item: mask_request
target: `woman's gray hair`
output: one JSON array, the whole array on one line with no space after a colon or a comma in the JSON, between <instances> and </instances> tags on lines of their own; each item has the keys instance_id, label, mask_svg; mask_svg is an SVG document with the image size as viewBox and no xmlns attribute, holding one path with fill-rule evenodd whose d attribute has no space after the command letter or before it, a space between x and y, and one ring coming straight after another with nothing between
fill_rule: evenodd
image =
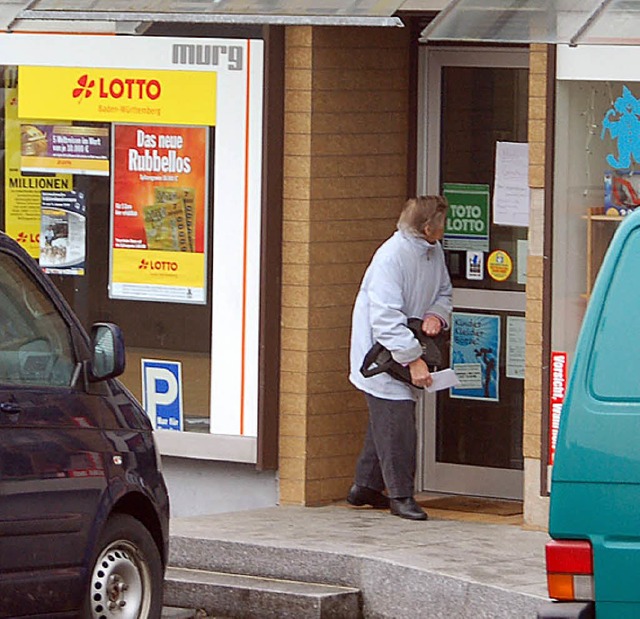
<instances>
[{"instance_id":1,"label":"woman's gray hair","mask_svg":"<svg viewBox=\"0 0 640 619\"><path fill-rule=\"evenodd\" d=\"M425 226L429 225L432 229L444 229L448 207L448 202L443 196L433 195L410 198L405 204L397 223L397 229L412 235L424 238L424 234Z\"/></svg>"}]
</instances>

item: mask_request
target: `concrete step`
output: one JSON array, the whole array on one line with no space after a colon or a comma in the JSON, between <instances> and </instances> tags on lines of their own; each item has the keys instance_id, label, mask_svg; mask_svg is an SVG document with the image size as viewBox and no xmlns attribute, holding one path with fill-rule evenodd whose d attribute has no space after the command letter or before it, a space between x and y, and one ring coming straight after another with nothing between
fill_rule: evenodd
<instances>
[{"instance_id":1,"label":"concrete step","mask_svg":"<svg viewBox=\"0 0 640 619\"><path fill-rule=\"evenodd\" d=\"M249 575L263 578L348 587L359 590L362 603L362 615L379 619L474 619L481 617L496 619L527 619L535 617L542 601L547 601L544 564L544 545L548 539L546 532L524 531L517 527L432 519L425 524L393 518L377 510L349 510L342 508L315 508L287 507L173 520L169 552L169 565L176 568ZM167 598L166 603L199 608L197 600ZM237 613L218 612L214 617L239 617Z\"/></svg>"},{"instance_id":2,"label":"concrete step","mask_svg":"<svg viewBox=\"0 0 640 619\"><path fill-rule=\"evenodd\" d=\"M360 591L354 588L313 583L176 567L168 567L165 578L164 595L165 604L177 607L194 607L204 610L208 616L221 615L246 619L356 619L362 617Z\"/></svg>"},{"instance_id":3,"label":"concrete step","mask_svg":"<svg viewBox=\"0 0 640 619\"><path fill-rule=\"evenodd\" d=\"M192 535L174 535L170 539L169 566L174 567L235 574L243 574L252 576L350 587L354 586L354 580L361 571L361 558L340 551L302 548L289 545L269 544L214 539Z\"/></svg>"}]
</instances>

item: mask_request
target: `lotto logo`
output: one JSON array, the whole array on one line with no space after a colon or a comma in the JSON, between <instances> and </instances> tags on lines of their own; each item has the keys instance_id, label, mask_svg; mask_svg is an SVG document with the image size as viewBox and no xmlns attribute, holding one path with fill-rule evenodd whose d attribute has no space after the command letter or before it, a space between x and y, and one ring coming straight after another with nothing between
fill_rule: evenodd
<instances>
[{"instance_id":1,"label":"lotto logo","mask_svg":"<svg viewBox=\"0 0 640 619\"><path fill-rule=\"evenodd\" d=\"M88 74L84 74L77 79L77 85L72 92L72 97L80 102L91 97L96 90L98 98L105 99L150 100L155 100L160 97L162 90L160 82L155 79L148 80L144 79L125 78L125 79L116 78L110 79L102 77L95 79L90 78Z\"/></svg>"},{"instance_id":2,"label":"lotto logo","mask_svg":"<svg viewBox=\"0 0 640 619\"><path fill-rule=\"evenodd\" d=\"M40 233L32 233L20 232L16 235L15 239L17 242L22 244L31 243L39 244L40 237Z\"/></svg>"},{"instance_id":3,"label":"lotto logo","mask_svg":"<svg viewBox=\"0 0 640 619\"><path fill-rule=\"evenodd\" d=\"M158 260L152 261L143 258L140 262L138 268L143 270L162 271L169 271L174 272L178 270L178 263L173 261L162 261Z\"/></svg>"}]
</instances>

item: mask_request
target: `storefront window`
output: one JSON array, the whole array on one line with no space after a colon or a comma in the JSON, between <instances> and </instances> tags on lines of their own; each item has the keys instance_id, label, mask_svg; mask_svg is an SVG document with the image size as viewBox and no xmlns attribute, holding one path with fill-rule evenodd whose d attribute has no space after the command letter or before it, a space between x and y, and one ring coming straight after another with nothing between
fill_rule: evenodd
<instances>
[{"instance_id":1,"label":"storefront window","mask_svg":"<svg viewBox=\"0 0 640 619\"><path fill-rule=\"evenodd\" d=\"M552 335L553 349L573 354L588 299L605 252L617 226L628 209L640 203L639 167L632 155L627 161L620 135L630 130L628 123L633 120L640 90L640 82L618 82L575 80L558 81L555 153L555 179L553 229L553 310Z\"/></svg>"},{"instance_id":2,"label":"storefront window","mask_svg":"<svg viewBox=\"0 0 640 619\"><path fill-rule=\"evenodd\" d=\"M4 190L0 212L2 228L25 247L62 292L86 327L97 321L113 321L122 327L127 347L127 365L122 381L140 399L157 430L254 438L257 433L257 384L260 264L263 42L246 39L121 39L58 37L58 45L36 46L28 35L17 35L15 55L27 60L0 67L2 102L0 153ZM54 57L34 58L33 49L56 49ZM104 58L113 58L114 68L104 67Z\"/></svg>"},{"instance_id":3,"label":"storefront window","mask_svg":"<svg viewBox=\"0 0 640 619\"><path fill-rule=\"evenodd\" d=\"M31 234L40 235L44 241L32 244L32 255L38 253L41 266L51 277L87 327L98 320L116 322L125 334L127 349L127 368L122 380L140 401L144 401L142 369L144 359L177 362L181 365L182 419L184 431L209 432L211 331L211 289L205 285L203 303L188 303L156 302L151 295L137 300L110 298L110 270L112 211L113 169L110 175L72 174L72 191L83 196L84 221L75 222L75 227L83 226L84 230L73 231L74 220L63 214L64 202L61 209L46 209L45 205L51 191L41 192L40 204L34 203L33 213L40 215L40 221L33 221ZM26 193L34 193L26 185L5 191L3 212L22 220ZM91 128L103 128L106 147L104 165L109 166L109 149L114 138L114 131L129 126L106 123L75 122L69 126L82 128L77 135L91 135ZM18 90L17 67L3 67L5 75L14 77L12 84L4 88L5 119L15 105ZM167 239L158 238L158 248L163 243L173 251L180 251L180 239L173 245L170 229L164 230L159 223L159 235L165 234ZM207 163L211 158L209 128L203 128L207 152L198 153ZM43 131L48 125L31 123L35 139L44 140ZM201 244L205 247L211 244L210 230L203 223ZM22 173L26 179L55 178L51 173ZM120 162L126 158L126 153L115 153L110 165L117 167L116 156ZM211 270L210 252L206 257L205 274ZM170 132L181 137L185 131L176 127ZM140 186L144 182L125 178L121 183L135 182ZM17 121L17 131L25 127L25 122ZM211 194L211 187L206 187L205 195ZM15 157L15 153L5 153L5 157ZM154 232L149 223L147 233ZM130 131L142 130L131 126ZM82 253L85 260L77 259ZM73 246L83 244L84 248Z\"/></svg>"}]
</instances>

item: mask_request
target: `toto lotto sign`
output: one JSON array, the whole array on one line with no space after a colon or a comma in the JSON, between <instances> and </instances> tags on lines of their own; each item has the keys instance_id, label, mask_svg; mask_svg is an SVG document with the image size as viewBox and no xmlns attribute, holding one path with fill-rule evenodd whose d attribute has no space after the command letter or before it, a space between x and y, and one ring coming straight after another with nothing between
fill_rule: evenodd
<instances>
[{"instance_id":1,"label":"toto lotto sign","mask_svg":"<svg viewBox=\"0 0 640 619\"><path fill-rule=\"evenodd\" d=\"M449 204L444 238L442 243L445 250L464 250L489 251L489 186L481 184L461 184L449 183L444 185L444 195L447 199Z\"/></svg>"}]
</instances>

